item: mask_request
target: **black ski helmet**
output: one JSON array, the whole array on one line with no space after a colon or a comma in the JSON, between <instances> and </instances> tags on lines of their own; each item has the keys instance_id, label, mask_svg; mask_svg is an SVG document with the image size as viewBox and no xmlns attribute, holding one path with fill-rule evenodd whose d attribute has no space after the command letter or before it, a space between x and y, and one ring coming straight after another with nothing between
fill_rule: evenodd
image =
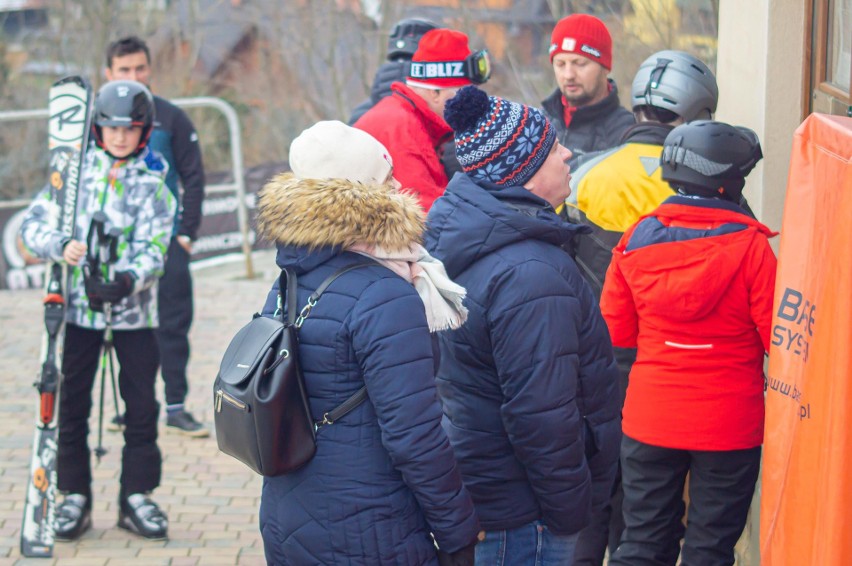
<instances>
[{"instance_id":1,"label":"black ski helmet","mask_svg":"<svg viewBox=\"0 0 852 566\"><path fill-rule=\"evenodd\" d=\"M680 192L703 197L722 197L737 203L741 202L745 178L763 156L759 140L755 132L747 128L710 120L698 120L675 127L666 137L661 157L662 177Z\"/></svg>"},{"instance_id":2,"label":"black ski helmet","mask_svg":"<svg viewBox=\"0 0 852 566\"><path fill-rule=\"evenodd\" d=\"M390 33L388 41L388 48L387 59L391 60L402 57L411 59L416 51L420 40L424 34L431 30L439 28L437 24L425 19L413 18L407 18L399 21L395 24Z\"/></svg>"},{"instance_id":3,"label":"black ski helmet","mask_svg":"<svg viewBox=\"0 0 852 566\"><path fill-rule=\"evenodd\" d=\"M102 131L103 126L123 127L140 126L142 130L139 145L128 157L136 156L146 145L153 129L155 113L154 101L151 92L142 83L126 80L119 80L109 82L102 86L98 92L95 100L93 126L97 143L101 148L106 149L103 144Z\"/></svg>"}]
</instances>

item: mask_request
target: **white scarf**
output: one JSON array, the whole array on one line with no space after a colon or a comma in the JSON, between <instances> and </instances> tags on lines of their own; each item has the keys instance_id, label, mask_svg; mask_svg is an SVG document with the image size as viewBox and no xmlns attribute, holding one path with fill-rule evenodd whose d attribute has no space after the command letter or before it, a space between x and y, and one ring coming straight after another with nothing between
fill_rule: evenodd
<instances>
[{"instance_id":1,"label":"white scarf","mask_svg":"<svg viewBox=\"0 0 852 566\"><path fill-rule=\"evenodd\" d=\"M351 251L370 257L414 285L416 290L423 301L430 332L460 328L467 318L468 311L463 305L466 289L452 281L447 274L442 262L432 256L421 246L416 244L407 249L392 251L385 250L379 246L357 243L347 248Z\"/></svg>"}]
</instances>

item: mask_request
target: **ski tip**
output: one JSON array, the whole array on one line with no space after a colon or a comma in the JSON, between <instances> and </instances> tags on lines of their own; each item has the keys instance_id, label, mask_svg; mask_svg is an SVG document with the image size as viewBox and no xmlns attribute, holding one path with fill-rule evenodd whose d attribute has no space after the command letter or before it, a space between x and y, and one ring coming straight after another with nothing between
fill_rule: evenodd
<instances>
[{"instance_id":1,"label":"ski tip","mask_svg":"<svg viewBox=\"0 0 852 566\"><path fill-rule=\"evenodd\" d=\"M72 83L80 86L88 90L90 88L90 84L87 78L79 75L71 75L62 78L53 83L53 87L61 86L62 85Z\"/></svg>"}]
</instances>

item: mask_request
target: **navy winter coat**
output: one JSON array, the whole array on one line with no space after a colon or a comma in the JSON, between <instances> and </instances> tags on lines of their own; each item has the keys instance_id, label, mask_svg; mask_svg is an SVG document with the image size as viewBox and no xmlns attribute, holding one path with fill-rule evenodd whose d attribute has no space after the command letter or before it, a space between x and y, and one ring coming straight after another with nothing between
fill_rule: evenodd
<instances>
[{"instance_id":1,"label":"navy winter coat","mask_svg":"<svg viewBox=\"0 0 852 566\"><path fill-rule=\"evenodd\" d=\"M441 409L434 382L434 358L423 304L413 286L386 268L376 264L341 275L322 296L300 329L300 356L312 413L317 418L342 403L366 383L369 399L339 420L318 430L316 455L304 468L287 475L264 479L260 519L267 562L277 565L438 565L430 531L444 550L454 552L472 543L479 529L471 498L464 488L441 422ZM412 206L406 222L417 215L414 197L402 197L388 187L389 196L370 194L384 189L333 181L297 181L285 174L268 183L261 198L261 222L278 242L277 264L292 267L298 275L298 302L300 309L323 280L343 266L372 261L356 253L341 251L340 244L361 232L374 234L397 222L392 207ZM405 229L394 228L391 242L408 234L420 234L422 220ZM264 315L273 313L278 290L277 281L267 299ZM352 203L339 200L343 193L354 196Z\"/></svg>"},{"instance_id":2,"label":"navy winter coat","mask_svg":"<svg viewBox=\"0 0 852 566\"><path fill-rule=\"evenodd\" d=\"M521 187L499 187L458 173L430 211L427 223L426 246L433 255L443 261L450 276L468 290L469 319L461 329L440 334L441 356L438 385L445 413L444 423L466 484L473 497L480 520L486 530L510 529L540 518L557 535L578 532L590 519L591 480L612 482L619 449L617 374L609 336L595 298L572 260L561 248L580 227L563 222L546 202Z\"/></svg>"}]
</instances>

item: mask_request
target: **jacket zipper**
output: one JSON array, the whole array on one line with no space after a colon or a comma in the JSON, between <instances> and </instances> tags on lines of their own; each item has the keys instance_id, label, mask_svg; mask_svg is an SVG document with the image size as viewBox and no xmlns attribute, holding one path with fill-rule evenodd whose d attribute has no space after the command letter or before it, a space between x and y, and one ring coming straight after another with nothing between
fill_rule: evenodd
<instances>
[{"instance_id":1,"label":"jacket zipper","mask_svg":"<svg viewBox=\"0 0 852 566\"><path fill-rule=\"evenodd\" d=\"M223 400L232 406L242 411L247 411L247 404L226 393L221 388L216 391L216 412L221 412Z\"/></svg>"}]
</instances>

